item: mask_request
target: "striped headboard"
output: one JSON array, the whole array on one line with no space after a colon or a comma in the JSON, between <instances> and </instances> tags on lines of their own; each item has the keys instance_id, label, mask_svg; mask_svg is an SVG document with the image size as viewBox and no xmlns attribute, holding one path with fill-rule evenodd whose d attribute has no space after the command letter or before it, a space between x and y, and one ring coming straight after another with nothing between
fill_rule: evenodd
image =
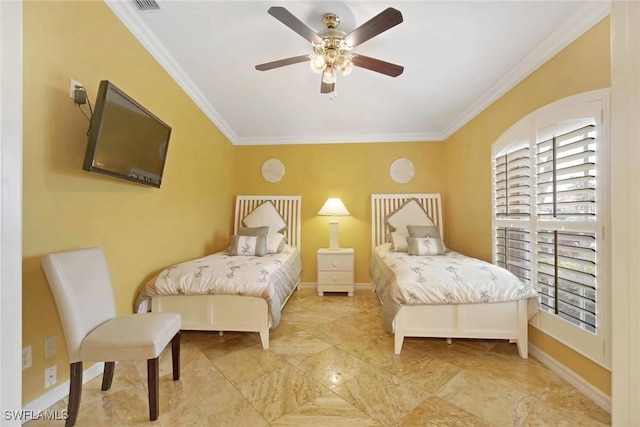
<instances>
[{"instance_id":1,"label":"striped headboard","mask_svg":"<svg viewBox=\"0 0 640 427\"><path fill-rule=\"evenodd\" d=\"M300 234L301 226L301 195L286 196L266 195L237 195L236 199L234 223L234 234L237 234L238 228L242 227L242 220L245 217L258 206L267 201L272 202L275 207L287 224L287 229L284 234L290 245L295 246L300 249L301 238Z\"/></svg>"},{"instance_id":2,"label":"striped headboard","mask_svg":"<svg viewBox=\"0 0 640 427\"><path fill-rule=\"evenodd\" d=\"M385 222L385 217L400 207L409 199L416 199L421 205L438 228L443 239L444 239L444 232L442 210L441 198L440 194L436 193L427 194L423 193L417 193L413 194L372 194L371 198L372 220L372 249L385 242L386 235L388 232Z\"/></svg>"}]
</instances>

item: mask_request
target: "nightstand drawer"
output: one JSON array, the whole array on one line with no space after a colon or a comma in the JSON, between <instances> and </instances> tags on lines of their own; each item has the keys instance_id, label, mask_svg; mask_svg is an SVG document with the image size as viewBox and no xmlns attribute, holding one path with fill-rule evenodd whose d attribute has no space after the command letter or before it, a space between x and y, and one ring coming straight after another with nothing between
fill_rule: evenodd
<instances>
[{"instance_id":1,"label":"nightstand drawer","mask_svg":"<svg viewBox=\"0 0 640 427\"><path fill-rule=\"evenodd\" d=\"M318 285L353 285L354 281L354 275L353 271L333 271L329 272L325 271L318 271Z\"/></svg>"},{"instance_id":2,"label":"nightstand drawer","mask_svg":"<svg viewBox=\"0 0 640 427\"><path fill-rule=\"evenodd\" d=\"M318 270L323 270L336 271L345 270L349 271L353 269L353 254L336 254L324 253L320 256L318 256Z\"/></svg>"},{"instance_id":3,"label":"nightstand drawer","mask_svg":"<svg viewBox=\"0 0 640 427\"><path fill-rule=\"evenodd\" d=\"M346 292L349 296L353 296L354 292L354 250L351 248L341 248L336 250L323 248L317 250L317 286L318 296L323 296L325 292Z\"/></svg>"}]
</instances>

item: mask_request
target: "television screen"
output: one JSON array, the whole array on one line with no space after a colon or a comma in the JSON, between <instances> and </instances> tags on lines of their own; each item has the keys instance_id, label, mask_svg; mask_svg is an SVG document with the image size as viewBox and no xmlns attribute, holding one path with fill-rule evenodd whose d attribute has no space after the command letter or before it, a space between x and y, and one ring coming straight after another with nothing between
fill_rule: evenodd
<instances>
[{"instance_id":1,"label":"television screen","mask_svg":"<svg viewBox=\"0 0 640 427\"><path fill-rule=\"evenodd\" d=\"M169 126L126 94L112 83L104 79L100 84L93 115L92 115L88 142L83 169L159 188L161 184L171 130Z\"/></svg>"}]
</instances>

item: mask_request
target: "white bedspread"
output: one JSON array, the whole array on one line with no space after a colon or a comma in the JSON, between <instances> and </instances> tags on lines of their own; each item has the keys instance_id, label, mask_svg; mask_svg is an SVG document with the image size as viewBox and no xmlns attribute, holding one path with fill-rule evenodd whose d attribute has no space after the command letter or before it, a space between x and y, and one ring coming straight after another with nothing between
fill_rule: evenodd
<instances>
[{"instance_id":1,"label":"white bedspread","mask_svg":"<svg viewBox=\"0 0 640 427\"><path fill-rule=\"evenodd\" d=\"M138 299L138 311L146 311L149 298L162 295L200 295L204 294L215 295L246 295L264 298L269 303L273 326L277 326L282 305L297 282L301 271L301 262L298 250L292 246L286 245L281 253L266 255L262 257L250 256L230 256L227 251L184 262L168 267L147 283L142 294Z\"/></svg>"},{"instance_id":2,"label":"white bedspread","mask_svg":"<svg viewBox=\"0 0 640 427\"><path fill-rule=\"evenodd\" d=\"M393 320L401 305L426 304L459 304L509 301L537 297L537 292L530 285L526 285L510 272L492 264L451 251L442 256L411 256L404 252L391 252L391 243L385 243L374 250L370 270L376 290L383 304L383 322L386 330L393 332Z\"/></svg>"}]
</instances>

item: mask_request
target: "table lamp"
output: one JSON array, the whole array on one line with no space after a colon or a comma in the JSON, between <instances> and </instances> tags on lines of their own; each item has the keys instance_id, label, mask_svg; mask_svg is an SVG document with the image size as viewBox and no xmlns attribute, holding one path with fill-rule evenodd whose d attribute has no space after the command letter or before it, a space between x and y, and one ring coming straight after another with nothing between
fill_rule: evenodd
<instances>
[{"instance_id":1,"label":"table lamp","mask_svg":"<svg viewBox=\"0 0 640 427\"><path fill-rule=\"evenodd\" d=\"M318 215L329 216L336 216L338 215L343 216L350 215L350 213L339 198L329 198L324 204L318 213ZM338 225L338 221L332 218L329 224L329 250L336 250L340 249L339 244Z\"/></svg>"}]
</instances>

